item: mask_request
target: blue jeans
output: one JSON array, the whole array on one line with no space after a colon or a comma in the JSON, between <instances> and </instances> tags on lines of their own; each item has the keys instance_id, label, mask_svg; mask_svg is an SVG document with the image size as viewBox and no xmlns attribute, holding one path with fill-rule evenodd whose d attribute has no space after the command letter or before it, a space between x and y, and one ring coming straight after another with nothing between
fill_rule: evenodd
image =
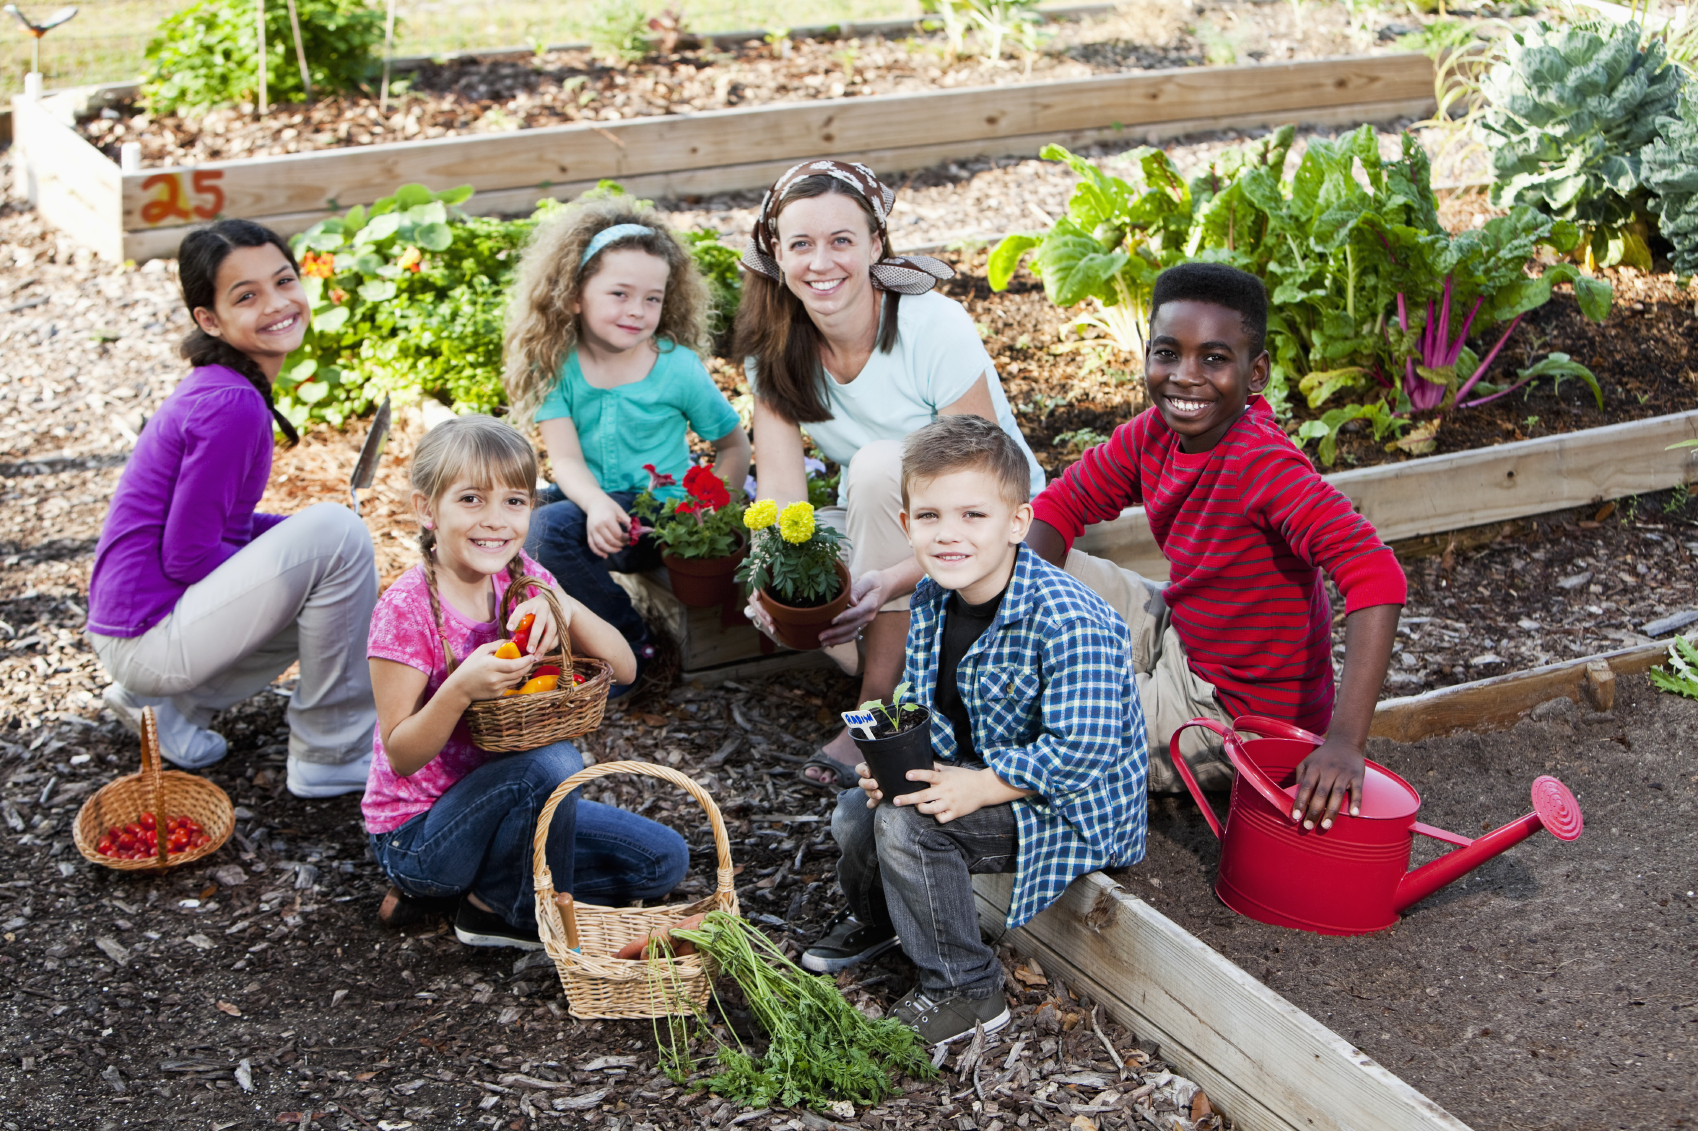
<instances>
[{"instance_id":1,"label":"blue jeans","mask_svg":"<svg viewBox=\"0 0 1698 1131\"><path fill-rule=\"evenodd\" d=\"M851 914L864 925L895 928L903 951L918 969L920 988L936 1001L955 993L981 999L1000 992L1004 975L992 949L982 941L971 875L1015 872L1018 852L1018 827L1011 804L989 806L944 824L912 807L885 803L868 810L866 793L855 787L841 792L831 822L832 832L842 851L837 871Z\"/></svg>"},{"instance_id":2,"label":"blue jeans","mask_svg":"<svg viewBox=\"0 0 1698 1131\"><path fill-rule=\"evenodd\" d=\"M412 897L427 898L473 893L509 924L534 930L533 838L538 816L555 787L583 768L582 756L570 743L560 742L536 750L509 755L484 764L453 785L426 811L394 830L369 838L382 869L396 885ZM579 798L576 790L554 810L545 853L555 888L587 903L610 905L663 898L681 881L688 868L688 847L678 832L636 814Z\"/></svg>"},{"instance_id":3,"label":"blue jeans","mask_svg":"<svg viewBox=\"0 0 1698 1131\"><path fill-rule=\"evenodd\" d=\"M594 613L613 626L633 645L642 642L648 630L625 590L611 578L611 571L636 574L661 567L661 551L650 537L603 559L588 546L586 513L566 498L556 485L538 492L525 549L557 579L563 589ZM609 497L628 511L638 494L618 491Z\"/></svg>"}]
</instances>

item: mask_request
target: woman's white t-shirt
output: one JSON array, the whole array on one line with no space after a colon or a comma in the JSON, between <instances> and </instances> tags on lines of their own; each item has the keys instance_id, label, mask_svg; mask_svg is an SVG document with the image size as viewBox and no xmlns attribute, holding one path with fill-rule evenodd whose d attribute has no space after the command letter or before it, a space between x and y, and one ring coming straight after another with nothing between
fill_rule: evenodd
<instances>
[{"instance_id":1,"label":"woman's white t-shirt","mask_svg":"<svg viewBox=\"0 0 1698 1131\"><path fill-rule=\"evenodd\" d=\"M939 411L963 397L982 374L986 375L997 424L1018 443L1031 469L1030 488L1034 498L1045 487L1045 475L1018 428L991 359L970 316L959 303L934 291L899 299L897 340L889 352L875 350L859 374L845 385L828 376L825 383L831 419L802 425L825 457L844 467L865 444L882 439L900 440L936 419ZM744 366L752 390L759 380L753 357Z\"/></svg>"}]
</instances>

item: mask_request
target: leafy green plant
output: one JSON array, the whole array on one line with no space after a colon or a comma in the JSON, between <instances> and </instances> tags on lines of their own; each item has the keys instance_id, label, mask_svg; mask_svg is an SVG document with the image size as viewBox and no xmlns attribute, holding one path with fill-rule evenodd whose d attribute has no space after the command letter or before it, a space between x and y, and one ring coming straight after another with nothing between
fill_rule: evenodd
<instances>
[{"instance_id":1,"label":"leafy green plant","mask_svg":"<svg viewBox=\"0 0 1698 1131\"><path fill-rule=\"evenodd\" d=\"M438 193L419 185L406 185L394 195L321 222L293 239L312 309L312 323L301 349L290 355L276 384L278 406L299 426L318 419L338 425L390 392L404 403L429 394L474 411L490 412L505 402L500 382L506 289L520 246L537 218L558 204L549 200L529 220L509 221L461 215L457 206L473 195L470 186Z\"/></svg>"},{"instance_id":2,"label":"leafy green plant","mask_svg":"<svg viewBox=\"0 0 1698 1131\"><path fill-rule=\"evenodd\" d=\"M794 964L761 931L734 915L718 910L708 913L698 929L673 928L672 935L713 958L739 988L753 1017L770 1038L766 1051L757 1059L739 1042L734 1048L720 1040L692 1010L696 1032L717 1043L717 1074L693 1084L751 1108L806 1106L823 1110L844 1101L870 1106L896 1093L900 1076L932 1080L936 1075L917 1032L893 1018L870 1020L849 1003L829 977L810 975ZM699 1066L690 1049L690 1018L669 1018L664 1036L657 1032L663 1068L676 1084L690 1086ZM668 965L656 960L652 977L666 979Z\"/></svg>"},{"instance_id":3,"label":"leafy green plant","mask_svg":"<svg viewBox=\"0 0 1698 1131\"><path fill-rule=\"evenodd\" d=\"M1489 106L1479 121L1480 136L1491 152L1495 181L1489 194L1493 206L1524 204L1586 228L1588 256L1600 264L1628 263L1649 271L1651 263L1641 220L1648 198L1641 181L1640 151L1657 136L1660 120L1674 110L1685 72L1669 64L1663 39L1645 39L1640 25L1604 20L1555 25L1542 22L1504 38L1500 57L1479 84Z\"/></svg>"},{"instance_id":4,"label":"leafy green plant","mask_svg":"<svg viewBox=\"0 0 1698 1131\"><path fill-rule=\"evenodd\" d=\"M730 331L740 304L741 286L740 256L738 252L724 245L716 231L705 228L682 233L685 242L708 284L713 303L709 326L710 332L716 340L722 339Z\"/></svg>"},{"instance_id":5,"label":"leafy green plant","mask_svg":"<svg viewBox=\"0 0 1698 1131\"><path fill-rule=\"evenodd\" d=\"M1649 673L1651 681L1659 688L1687 698L1698 699L1698 650L1684 638L1678 636L1670 646L1666 667L1652 668Z\"/></svg>"},{"instance_id":6,"label":"leafy green plant","mask_svg":"<svg viewBox=\"0 0 1698 1131\"><path fill-rule=\"evenodd\" d=\"M891 693L888 704L881 700L875 699L864 702L859 706L861 711L873 713L880 717L888 728L888 733L892 735L899 733L904 729L903 720L905 716L917 714L921 709L917 702L912 701L912 685L906 681L897 685Z\"/></svg>"},{"instance_id":7,"label":"leafy green plant","mask_svg":"<svg viewBox=\"0 0 1698 1131\"><path fill-rule=\"evenodd\" d=\"M1653 194L1651 207L1658 214L1660 234L1673 245L1672 266L1682 275L1698 273L1698 93L1689 85L1682 93L1675 113L1657 120L1657 136L1640 152L1643 184Z\"/></svg>"},{"instance_id":8,"label":"leafy green plant","mask_svg":"<svg viewBox=\"0 0 1698 1131\"><path fill-rule=\"evenodd\" d=\"M641 0L597 0L590 14L588 40L598 57L613 63L630 63L640 59L649 51L648 19Z\"/></svg>"},{"instance_id":9,"label":"leafy green plant","mask_svg":"<svg viewBox=\"0 0 1698 1131\"><path fill-rule=\"evenodd\" d=\"M195 114L213 106L257 98L258 58L253 0L199 0L166 17L146 49L147 70L142 77L142 95L151 114ZM358 0L295 0L303 44L315 95L332 94L354 89L370 78L379 64L379 48L383 39L383 12ZM275 3L266 5L266 45L269 96L274 101L284 102L304 99L287 5Z\"/></svg>"}]
</instances>

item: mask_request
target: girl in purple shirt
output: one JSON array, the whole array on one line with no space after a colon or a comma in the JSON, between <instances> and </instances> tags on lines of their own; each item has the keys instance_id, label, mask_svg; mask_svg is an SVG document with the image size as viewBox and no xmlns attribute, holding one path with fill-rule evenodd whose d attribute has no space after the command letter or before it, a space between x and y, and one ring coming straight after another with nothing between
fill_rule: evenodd
<instances>
[{"instance_id":1,"label":"girl in purple shirt","mask_svg":"<svg viewBox=\"0 0 1698 1131\"><path fill-rule=\"evenodd\" d=\"M272 385L287 355L301 344L311 313L293 254L279 235L247 220L225 220L186 236L179 250L180 286L196 325L180 349L193 368L144 428L120 481L99 541L90 586L89 636L95 652L113 680L104 698L123 723L138 731L143 707L155 707L163 757L184 768L201 769L226 755L225 738L206 728L213 713L260 692L298 659L301 676L289 702L288 787L298 796L323 798L364 788L376 714L363 650L378 591L372 542L364 524L345 506L322 503L289 517L255 513L271 469L274 421L293 444L296 430L273 406Z\"/></svg>"}]
</instances>

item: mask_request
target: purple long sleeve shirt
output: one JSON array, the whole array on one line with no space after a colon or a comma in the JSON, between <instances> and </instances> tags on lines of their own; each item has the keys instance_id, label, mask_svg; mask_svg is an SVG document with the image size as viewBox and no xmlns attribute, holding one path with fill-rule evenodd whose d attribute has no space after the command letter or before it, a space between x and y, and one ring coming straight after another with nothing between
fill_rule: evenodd
<instances>
[{"instance_id":1,"label":"purple long sleeve shirt","mask_svg":"<svg viewBox=\"0 0 1698 1131\"><path fill-rule=\"evenodd\" d=\"M273 451L273 422L263 397L245 377L221 365L194 369L176 388L145 427L120 480L98 543L90 585L89 630L103 635L128 638L142 635L169 614L183 593L283 517L255 513L268 481Z\"/></svg>"}]
</instances>

